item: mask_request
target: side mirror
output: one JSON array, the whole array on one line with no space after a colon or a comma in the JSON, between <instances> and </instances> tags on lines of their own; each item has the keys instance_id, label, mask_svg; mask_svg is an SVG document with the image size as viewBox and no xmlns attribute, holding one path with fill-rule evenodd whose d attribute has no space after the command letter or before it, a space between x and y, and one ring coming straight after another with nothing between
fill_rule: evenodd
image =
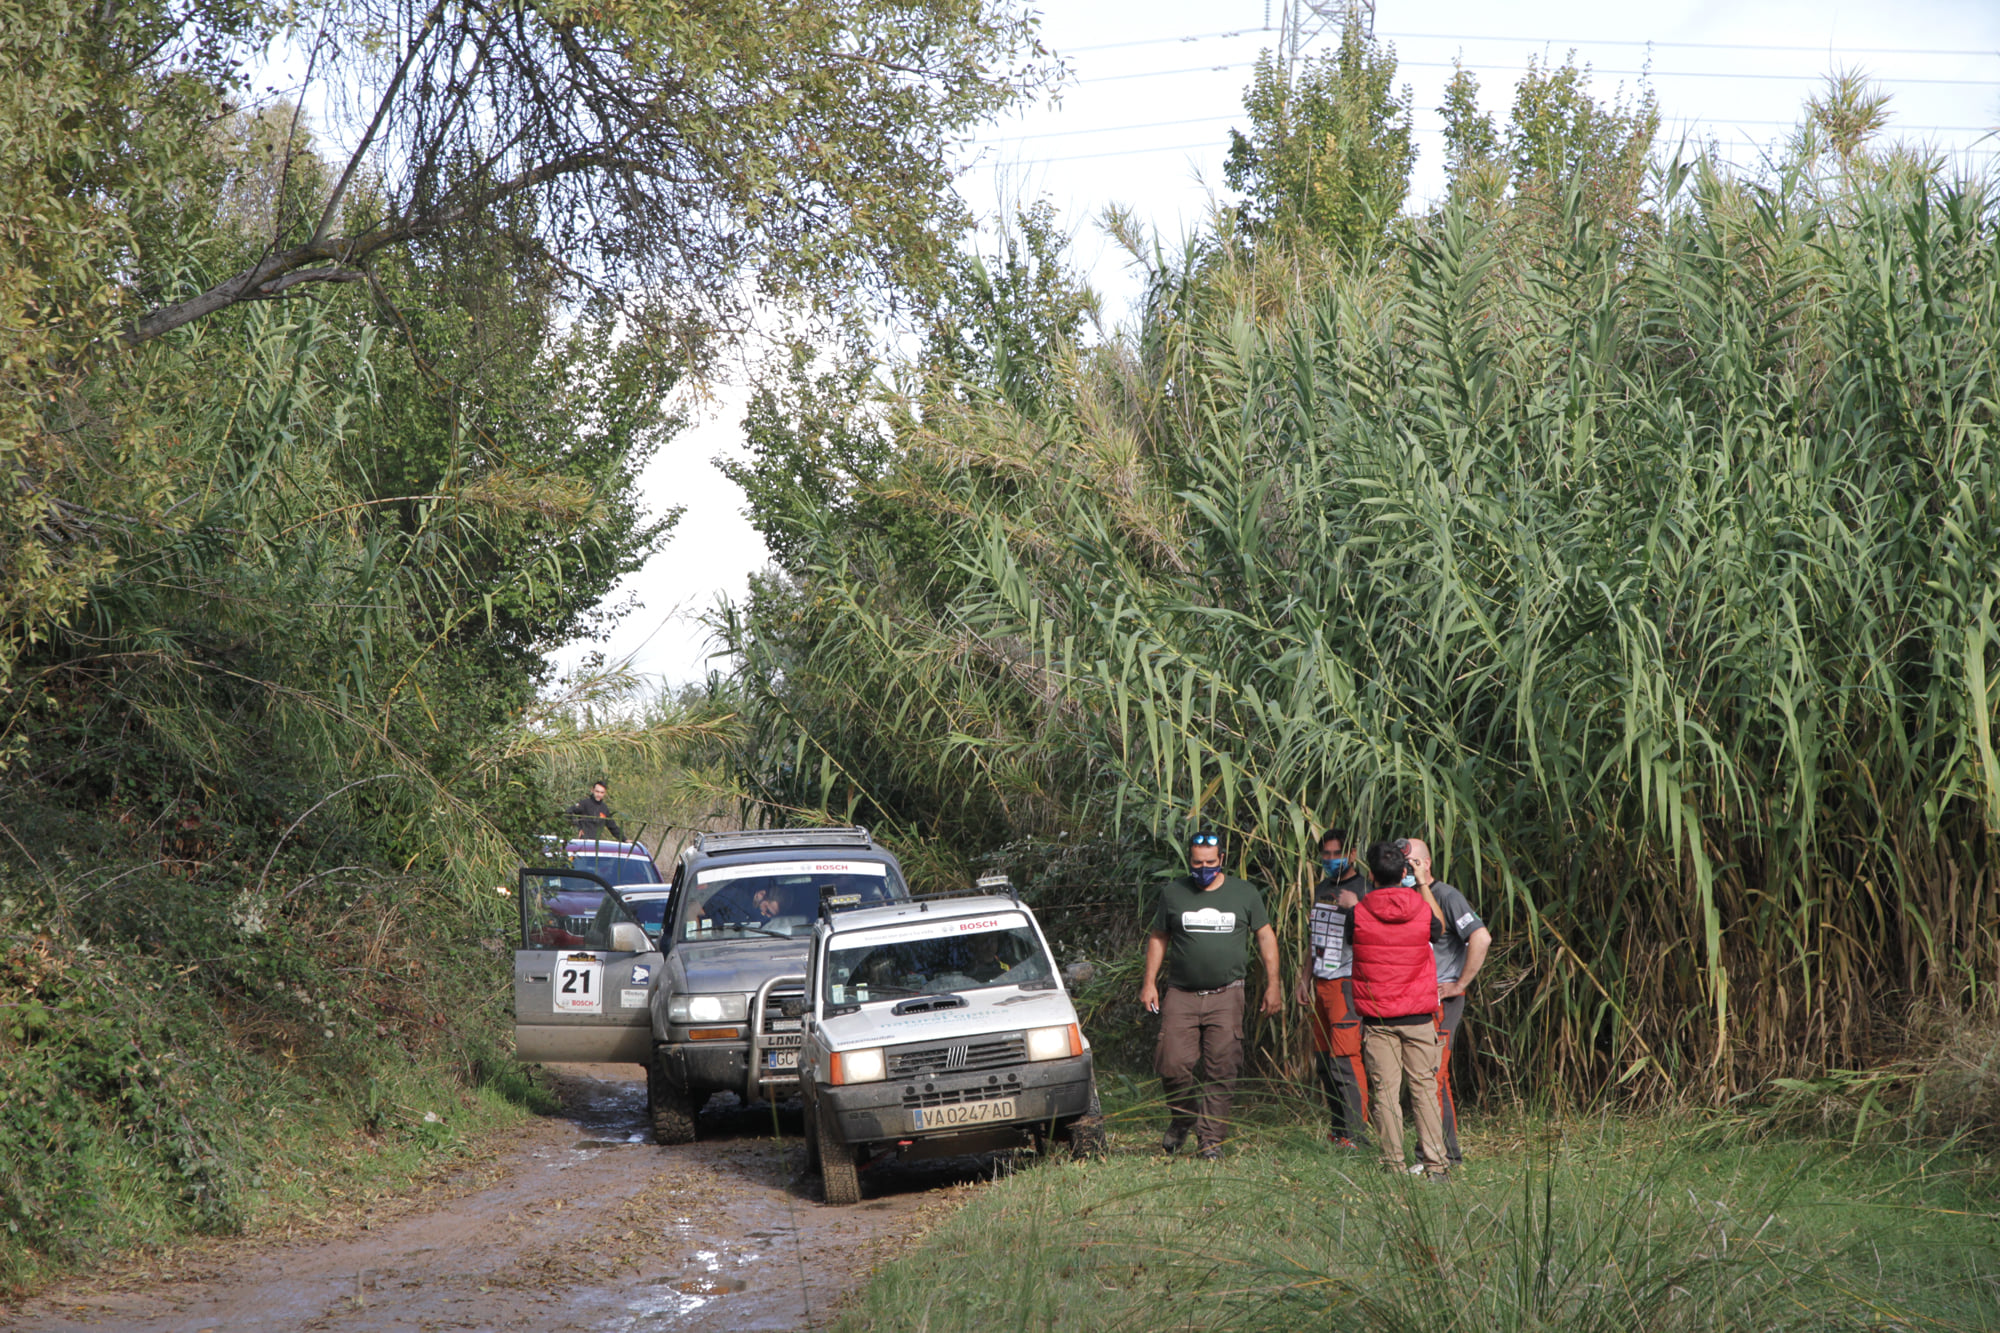
<instances>
[{"instance_id":1,"label":"side mirror","mask_svg":"<svg viewBox=\"0 0 2000 1333\"><path fill-rule=\"evenodd\" d=\"M783 1017L789 1020L801 1019L806 1012L807 1006L805 1000L798 998L788 998L780 1001L779 1010Z\"/></svg>"},{"instance_id":2,"label":"side mirror","mask_svg":"<svg viewBox=\"0 0 2000 1333\"><path fill-rule=\"evenodd\" d=\"M612 952L624 952L641 953L650 951L653 947L643 928L634 922L622 921L612 924L610 947Z\"/></svg>"}]
</instances>

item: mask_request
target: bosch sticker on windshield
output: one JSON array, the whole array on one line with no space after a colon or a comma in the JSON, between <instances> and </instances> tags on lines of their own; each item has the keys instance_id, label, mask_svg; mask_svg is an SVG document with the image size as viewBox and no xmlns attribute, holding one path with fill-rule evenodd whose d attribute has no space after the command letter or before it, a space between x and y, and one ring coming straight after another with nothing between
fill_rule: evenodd
<instances>
[{"instance_id":1,"label":"bosch sticker on windshield","mask_svg":"<svg viewBox=\"0 0 2000 1333\"><path fill-rule=\"evenodd\" d=\"M699 873L699 883L713 884L746 877L801 876L821 874L861 875L887 878L887 864L879 861L789 861L785 862L757 862L708 868Z\"/></svg>"}]
</instances>

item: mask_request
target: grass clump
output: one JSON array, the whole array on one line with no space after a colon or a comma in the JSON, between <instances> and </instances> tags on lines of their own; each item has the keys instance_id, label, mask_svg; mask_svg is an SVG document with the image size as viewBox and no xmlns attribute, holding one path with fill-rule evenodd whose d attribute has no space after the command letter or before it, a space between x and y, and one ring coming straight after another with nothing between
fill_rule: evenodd
<instances>
[{"instance_id":1,"label":"grass clump","mask_svg":"<svg viewBox=\"0 0 2000 1333\"><path fill-rule=\"evenodd\" d=\"M1241 1135L1219 1167L1157 1157L1150 1130L1129 1129L1110 1162L1091 1168L1054 1165L1020 1174L985 1192L911 1254L880 1272L845 1320L845 1329L1330 1328L1435 1333L1451 1330L1632 1330L2000 1328L2000 1217L1992 1205L1993 1162L1962 1152L1862 1151L1802 1137L1755 1142L1665 1118L1581 1123L1522 1121L1466 1138L1471 1164L1442 1185L1383 1171L1371 1153L1334 1153L1313 1130L1273 1125Z\"/></svg>"}]
</instances>

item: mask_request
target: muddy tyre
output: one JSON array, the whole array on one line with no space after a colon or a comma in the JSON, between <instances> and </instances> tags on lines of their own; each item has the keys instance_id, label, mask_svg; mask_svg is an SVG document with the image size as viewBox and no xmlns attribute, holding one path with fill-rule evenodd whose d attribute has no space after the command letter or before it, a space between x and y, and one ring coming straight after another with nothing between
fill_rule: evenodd
<instances>
[{"instance_id":1,"label":"muddy tyre","mask_svg":"<svg viewBox=\"0 0 2000 1333\"><path fill-rule=\"evenodd\" d=\"M1102 1159L1108 1155L1108 1139L1106 1130L1101 1116L1086 1116L1080 1118L1070 1126L1068 1133L1068 1147L1071 1157L1081 1161Z\"/></svg>"},{"instance_id":2,"label":"muddy tyre","mask_svg":"<svg viewBox=\"0 0 2000 1333\"><path fill-rule=\"evenodd\" d=\"M692 1102L686 1093L672 1086L666 1077L657 1058L648 1065L648 1105L657 1143L664 1145L690 1144L696 1137L696 1120Z\"/></svg>"},{"instance_id":3,"label":"muddy tyre","mask_svg":"<svg viewBox=\"0 0 2000 1333\"><path fill-rule=\"evenodd\" d=\"M1108 1136L1103 1117L1100 1099L1093 1082L1086 1112L1069 1126L1067 1137L1070 1154L1075 1160L1098 1160L1109 1156Z\"/></svg>"},{"instance_id":4,"label":"muddy tyre","mask_svg":"<svg viewBox=\"0 0 2000 1333\"><path fill-rule=\"evenodd\" d=\"M849 1206L861 1201L856 1152L829 1129L830 1116L823 1112L813 1118L812 1132L816 1141L808 1153L816 1157L823 1186L824 1203L833 1206Z\"/></svg>"},{"instance_id":5,"label":"muddy tyre","mask_svg":"<svg viewBox=\"0 0 2000 1333\"><path fill-rule=\"evenodd\" d=\"M820 1169L819 1138L816 1128L817 1124L817 1107L809 1097L806 1100L804 1132L802 1136L805 1150L805 1170L808 1175L818 1174Z\"/></svg>"}]
</instances>

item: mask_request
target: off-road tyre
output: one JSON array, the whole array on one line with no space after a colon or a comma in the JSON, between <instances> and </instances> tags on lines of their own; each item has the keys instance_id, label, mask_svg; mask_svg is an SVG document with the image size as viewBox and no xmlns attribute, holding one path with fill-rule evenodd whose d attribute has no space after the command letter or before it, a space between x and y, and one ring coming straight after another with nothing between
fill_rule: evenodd
<instances>
[{"instance_id":1,"label":"off-road tyre","mask_svg":"<svg viewBox=\"0 0 2000 1333\"><path fill-rule=\"evenodd\" d=\"M1090 1161L1101 1160L1108 1156L1108 1137L1102 1117L1098 1115L1086 1115L1073 1122L1068 1131L1068 1146L1071 1157L1079 1161Z\"/></svg>"},{"instance_id":2,"label":"off-road tyre","mask_svg":"<svg viewBox=\"0 0 2000 1333\"><path fill-rule=\"evenodd\" d=\"M1108 1137L1102 1113L1101 1102L1093 1082L1085 1114L1069 1125L1067 1136L1070 1153L1073 1159L1083 1161L1105 1159L1109 1152Z\"/></svg>"},{"instance_id":3,"label":"off-road tyre","mask_svg":"<svg viewBox=\"0 0 2000 1333\"><path fill-rule=\"evenodd\" d=\"M805 1170L808 1175L817 1174L820 1168L819 1141L816 1129L818 1112L816 1101L808 1094L804 1099L804 1131L802 1135L805 1152Z\"/></svg>"},{"instance_id":4,"label":"off-road tyre","mask_svg":"<svg viewBox=\"0 0 2000 1333\"><path fill-rule=\"evenodd\" d=\"M696 1115L690 1097L668 1081L661 1066L661 1058L657 1055L648 1065L648 1105L657 1142L662 1145L679 1145L693 1142L696 1136Z\"/></svg>"},{"instance_id":5,"label":"off-road tyre","mask_svg":"<svg viewBox=\"0 0 2000 1333\"><path fill-rule=\"evenodd\" d=\"M812 1131L817 1141L814 1150L823 1186L824 1203L831 1206L848 1206L858 1203L861 1197L856 1152L833 1133L830 1127L830 1116L823 1112L813 1117Z\"/></svg>"}]
</instances>

